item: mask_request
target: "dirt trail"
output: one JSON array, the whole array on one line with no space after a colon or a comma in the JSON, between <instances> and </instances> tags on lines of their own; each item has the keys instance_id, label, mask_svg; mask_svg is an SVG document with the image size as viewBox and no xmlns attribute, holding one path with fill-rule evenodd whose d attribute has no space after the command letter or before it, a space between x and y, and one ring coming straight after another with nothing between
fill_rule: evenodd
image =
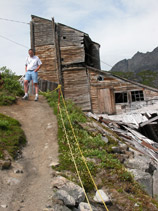
<instances>
[{"instance_id":1,"label":"dirt trail","mask_svg":"<svg viewBox=\"0 0 158 211\"><path fill-rule=\"evenodd\" d=\"M44 209L49 203L49 197L51 197L51 188L50 186L52 178L51 173L50 162L58 162L58 155L57 132L57 120L48 104L43 96L40 96L39 101L34 103L33 98L26 101L19 100L17 104L12 106L0 107L0 113L8 115L18 120L19 120L26 135L28 141L27 145L23 150L22 158L13 163L13 169L6 171L0 171L0 206L0 210L15 211L39 211ZM15 173L15 169L22 169L24 173ZM7 208L1 207L1 205L7 205Z\"/></svg>"}]
</instances>

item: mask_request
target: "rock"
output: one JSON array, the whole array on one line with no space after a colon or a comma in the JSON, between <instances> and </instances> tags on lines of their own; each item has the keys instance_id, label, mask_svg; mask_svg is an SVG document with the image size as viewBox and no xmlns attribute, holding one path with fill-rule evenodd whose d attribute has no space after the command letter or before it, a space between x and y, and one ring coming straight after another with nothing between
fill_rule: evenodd
<instances>
[{"instance_id":1,"label":"rock","mask_svg":"<svg viewBox=\"0 0 158 211\"><path fill-rule=\"evenodd\" d=\"M78 209L79 211L91 211L91 208L93 211L100 211L98 209L91 205L89 206L89 204L88 203L82 202L79 205ZM91 206L91 207L90 206Z\"/></svg>"},{"instance_id":2,"label":"rock","mask_svg":"<svg viewBox=\"0 0 158 211\"><path fill-rule=\"evenodd\" d=\"M110 203L111 200L110 199L108 196L103 190L100 189L100 190L97 191L95 197L94 197L94 201L99 202L99 203L104 203L102 202L102 199L103 199L103 200L105 203ZM100 197L101 194L101 197ZM99 191L99 193L98 192ZM99 193L101 193L99 194ZM101 198L102 197L102 199Z\"/></svg>"},{"instance_id":3,"label":"rock","mask_svg":"<svg viewBox=\"0 0 158 211\"><path fill-rule=\"evenodd\" d=\"M129 148L126 144L122 143L120 144L119 144L121 151L124 150L124 151L128 151L129 149Z\"/></svg>"},{"instance_id":4,"label":"rock","mask_svg":"<svg viewBox=\"0 0 158 211\"><path fill-rule=\"evenodd\" d=\"M156 169L156 167L151 163L149 163L149 167L150 168L146 169L146 172L150 173L152 176L153 174Z\"/></svg>"},{"instance_id":5,"label":"rock","mask_svg":"<svg viewBox=\"0 0 158 211\"><path fill-rule=\"evenodd\" d=\"M56 204L52 207L53 208L48 211L71 211L69 208L63 205Z\"/></svg>"},{"instance_id":6,"label":"rock","mask_svg":"<svg viewBox=\"0 0 158 211\"><path fill-rule=\"evenodd\" d=\"M96 160L93 158L91 158L87 157L86 160L90 162L94 162L92 163L96 164Z\"/></svg>"},{"instance_id":7,"label":"rock","mask_svg":"<svg viewBox=\"0 0 158 211\"><path fill-rule=\"evenodd\" d=\"M78 204L83 201L85 200L85 196L84 191L81 187L70 181L69 182L68 181L62 189L68 192L69 194L69 195L73 196L74 200L75 198L75 203Z\"/></svg>"},{"instance_id":8,"label":"rock","mask_svg":"<svg viewBox=\"0 0 158 211\"><path fill-rule=\"evenodd\" d=\"M62 200L66 206L73 207L74 207L76 203L74 197L70 196L68 192L64 190L58 190L56 193L56 195L57 199Z\"/></svg>"},{"instance_id":9,"label":"rock","mask_svg":"<svg viewBox=\"0 0 158 211\"><path fill-rule=\"evenodd\" d=\"M11 160L0 160L0 168L1 170L8 169L11 167Z\"/></svg>"},{"instance_id":10,"label":"rock","mask_svg":"<svg viewBox=\"0 0 158 211\"><path fill-rule=\"evenodd\" d=\"M90 207L88 203L81 202L79 205L79 211L91 211Z\"/></svg>"},{"instance_id":11,"label":"rock","mask_svg":"<svg viewBox=\"0 0 158 211\"><path fill-rule=\"evenodd\" d=\"M8 185L16 185L21 181L19 179L11 177L11 178L8 179L7 182Z\"/></svg>"},{"instance_id":12,"label":"rock","mask_svg":"<svg viewBox=\"0 0 158 211\"><path fill-rule=\"evenodd\" d=\"M47 129L51 129L53 127L52 123L48 123L47 125Z\"/></svg>"},{"instance_id":13,"label":"rock","mask_svg":"<svg viewBox=\"0 0 158 211\"><path fill-rule=\"evenodd\" d=\"M53 189L54 187L59 189L60 188L61 188L65 185L68 180L64 177L60 176L56 176L58 177L54 177L52 183L51 184Z\"/></svg>"},{"instance_id":14,"label":"rock","mask_svg":"<svg viewBox=\"0 0 158 211\"><path fill-rule=\"evenodd\" d=\"M106 143L110 142L109 141L107 137L106 136L102 136L102 140Z\"/></svg>"},{"instance_id":15,"label":"rock","mask_svg":"<svg viewBox=\"0 0 158 211\"><path fill-rule=\"evenodd\" d=\"M5 204L0 206L3 208L5 208L9 207Z\"/></svg>"},{"instance_id":16,"label":"rock","mask_svg":"<svg viewBox=\"0 0 158 211\"><path fill-rule=\"evenodd\" d=\"M15 172L13 173L20 174L18 173L23 173L23 170L17 169L13 171Z\"/></svg>"},{"instance_id":17,"label":"rock","mask_svg":"<svg viewBox=\"0 0 158 211\"><path fill-rule=\"evenodd\" d=\"M81 187L72 182L61 176L58 176L54 178L52 183L52 187L54 188L58 188L58 189L66 191L69 195L73 197L75 201L75 204L79 204L81 202L85 200L85 196L84 191Z\"/></svg>"},{"instance_id":18,"label":"rock","mask_svg":"<svg viewBox=\"0 0 158 211\"><path fill-rule=\"evenodd\" d=\"M156 170L155 172L154 170L153 177L153 196L157 198L158 200L158 170Z\"/></svg>"},{"instance_id":19,"label":"rock","mask_svg":"<svg viewBox=\"0 0 158 211\"><path fill-rule=\"evenodd\" d=\"M130 159L128 159L125 163L126 167L132 169L136 169L144 171L144 172L148 170L149 168L149 162L151 161L143 156L137 156L137 154L134 158Z\"/></svg>"},{"instance_id":20,"label":"rock","mask_svg":"<svg viewBox=\"0 0 158 211\"><path fill-rule=\"evenodd\" d=\"M113 146L112 148L112 152L117 153L121 153L121 151L120 147Z\"/></svg>"},{"instance_id":21,"label":"rock","mask_svg":"<svg viewBox=\"0 0 158 211\"><path fill-rule=\"evenodd\" d=\"M46 205L46 208L52 208L52 206L50 205Z\"/></svg>"},{"instance_id":22,"label":"rock","mask_svg":"<svg viewBox=\"0 0 158 211\"><path fill-rule=\"evenodd\" d=\"M145 191L151 196L153 195L153 183L152 176L148 173L138 169L128 169L128 171L132 173L136 181L140 184L141 184Z\"/></svg>"},{"instance_id":23,"label":"rock","mask_svg":"<svg viewBox=\"0 0 158 211\"><path fill-rule=\"evenodd\" d=\"M49 166L49 167L53 167L51 166L55 167L59 166L59 162L51 162Z\"/></svg>"}]
</instances>

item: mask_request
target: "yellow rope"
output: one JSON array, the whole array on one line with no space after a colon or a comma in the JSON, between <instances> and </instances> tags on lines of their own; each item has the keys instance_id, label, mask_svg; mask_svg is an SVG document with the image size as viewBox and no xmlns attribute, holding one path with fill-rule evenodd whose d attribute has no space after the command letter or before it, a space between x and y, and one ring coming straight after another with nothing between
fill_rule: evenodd
<instances>
[{"instance_id":1,"label":"yellow rope","mask_svg":"<svg viewBox=\"0 0 158 211\"><path fill-rule=\"evenodd\" d=\"M81 179L77 165L74 157L70 143L67 132L66 133L66 128L64 122L63 117L60 106L58 103L59 107L59 109L62 122L65 134L67 141L70 151L74 164L78 177L81 185L84 191L85 196L88 204L91 211L93 211L89 201L88 197L84 188L84 186Z\"/></svg>"},{"instance_id":2,"label":"yellow rope","mask_svg":"<svg viewBox=\"0 0 158 211\"><path fill-rule=\"evenodd\" d=\"M75 134L75 132L70 119L67 108L63 95L61 87L60 88L61 94L63 102L67 116L67 117L69 121L70 126L71 128L76 142L82 158L84 162L88 172L93 183L95 187L95 188L99 195L103 203L105 208L106 208L107 211L109 211L100 193L96 184L90 171L85 158L80 147L79 143Z\"/></svg>"}]
</instances>

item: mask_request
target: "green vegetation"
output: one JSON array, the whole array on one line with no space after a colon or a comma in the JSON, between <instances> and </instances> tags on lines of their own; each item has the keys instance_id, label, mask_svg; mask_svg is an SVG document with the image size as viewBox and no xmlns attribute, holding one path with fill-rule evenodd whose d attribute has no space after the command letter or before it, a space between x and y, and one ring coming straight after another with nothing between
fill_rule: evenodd
<instances>
[{"instance_id":1,"label":"green vegetation","mask_svg":"<svg viewBox=\"0 0 158 211\"><path fill-rule=\"evenodd\" d=\"M112 153L111 147L119 144L114 140L110 137L106 137L110 140L107 144L103 141L101 135L97 133L91 133L81 127L78 123L85 123L92 120L86 117L80 108L76 107L71 101L67 101L66 103L71 120L82 151L87 161L88 166L99 188L104 186L109 189L115 199L117 204L121 207L126 207L126 210L152 210L148 207L158 206L157 202L151 199L134 180L132 176L124 167L120 162L116 154ZM58 131L59 153L59 157L60 165L54 169L62 172L61 174L68 177L69 179L78 183L79 184L75 169L69 149L62 124L60 115L58 113L58 92L53 92L51 93L46 93L44 94L48 101L49 105L53 108L58 120ZM90 196L94 195L94 191L95 189L90 178L84 163L82 159L72 132L70 125L67 118L63 103L61 101L61 108L66 128L78 168L85 188L89 195ZM135 203L139 204L139 206L135 208Z\"/></svg>"},{"instance_id":2,"label":"green vegetation","mask_svg":"<svg viewBox=\"0 0 158 211\"><path fill-rule=\"evenodd\" d=\"M144 70L146 71L140 71L136 73L137 72L119 72L115 71L115 73L113 70L112 74L117 75L121 77L126 78L130 80L132 80L143 84L149 86L156 88L158 88L158 72L156 71Z\"/></svg>"},{"instance_id":3,"label":"green vegetation","mask_svg":"<svg viewBox=\"0 0 158 211\"><path fill-rule=\"evenodd\" d=\"M10 155L14 158L16 158L17 154L17 153L26 142L26 139L23 131L21 128L20 123L16 120L7 116L0 114L0 159L3 159L4 157L5 151L8 151Z\"/></svg>"},{"instance_id":4,"label":"green vegetation","mask_svg":"<svg viewBox=\"0 0 158 211\"><path fill-rule=\"evenodd\" d=\"M0 68L0 105L10 105L16 102L17 96L21 96L24 93L20 84L17 80L18 76L17 76L10 70L5 67L1 67L3 68Z\"/></svg>"}]
</instances>

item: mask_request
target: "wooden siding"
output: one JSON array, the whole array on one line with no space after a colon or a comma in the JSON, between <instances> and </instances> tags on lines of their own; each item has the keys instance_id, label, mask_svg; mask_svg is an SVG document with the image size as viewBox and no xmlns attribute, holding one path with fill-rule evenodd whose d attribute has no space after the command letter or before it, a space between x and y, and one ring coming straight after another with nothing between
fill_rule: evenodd
<instances>
[{"instance_id":1,"label":"wooden siding","mask_svg":"<svg viewBox=\"0 0 158 211\"><path fill-rule=\"evenodd\" d=\"M70 99L83 109L81 110L87 111L91 110L90 96L89 89L88 77L87 76L86 68L80 68L72 69L68 68L70 69L64 69L63 73L64 83L64 91L65 97L66 99Z\"/></svg>"},{"instance_id":2,"label":"wooden siding","mask_svg":"<svg viewBox=\"0 0 158 211\"><path fill-rule=\"evenodd\" d=\"M145 101L149 100L153 98L157 98L158 100L158 92L150 90L147 87L143 88L143 85L134 84L134 83L127 81L125 81L119 78L113 76L109 74L104 73L100 71L96 71L92 68L91 67L87 67L88 73L89 71L90 89L91 101L92 107L92 111L95 113L103 113L104 110L106 114L107 113L110 114L115 113L116 107L114 97L114 93L117 92L126 92L130 93L131 91L135 91L142 90L144 94L144 99ZM98 76L102 76L103 80L104 81L98 81ZM113 93L110 94L110 90L113 90ZM129 103L125 103L126 105Z\"/></svg>"},{"instance_id":3,"label":"wooden siding","mask_svg":"<svg viewBox=\"0 0 158 211\"><path fill-rule=\"evenodd\" d=\"M61 57L61 61L62 65L65 65L79 63L85 62L84 42L84 33L70 27L60 24L58 24L59 28L60 46Z\"/></svg>"},{"instance_id":4,"label":"wooden siding","mask_svg":"<svg viewBox=\"0 0 158 211\"><path fill-rule=\"evenodd\" d=\"M42 66L38 73L39 73L39 77L45 80L51 81L57 83L59 82L58 70L57 61L57 56L55 40L55 24L53 18L52 21L34 16L32 16L31 29L31 43L35 52L36 55L40 58L42 62Z\"/></svg>"},{"instance_id":5,"label":"wooden siding","mask_svg":"<svg viewBox=\"0 0 158 211\"><path fill-rule=\"evenodd\" d=\"M32 16L32 20L34 27L34 45L36 46L47 45L52 44L50 45L54 44L54 34L52 25L52 21L45 19L34 16Z\"/></svg>"}]
</instances>

